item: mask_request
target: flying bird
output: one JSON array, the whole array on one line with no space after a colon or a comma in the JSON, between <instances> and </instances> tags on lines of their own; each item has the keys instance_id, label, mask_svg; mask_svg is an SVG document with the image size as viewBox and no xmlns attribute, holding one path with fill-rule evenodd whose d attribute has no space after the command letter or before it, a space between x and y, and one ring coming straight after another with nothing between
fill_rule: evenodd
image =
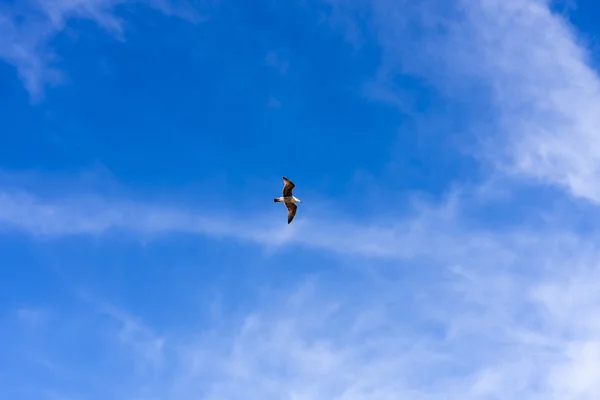
<instances>
[{"instance_id":1,"label":"flying bird","mask_svg":"<svg viewBox=\"0 0 600 400\"><path fill-rule=\"evenodd\" d=\"M292 192L295 186L295 184L291 181L285 177L283 177L284 184L283 191L283 196L278 198L274 198L275 203L279 202L283 202L288 210L288 224L290 224L296 215L297 207L295 203L300 203L300 200L294 196Z\"/></svg>"}]
</instances>

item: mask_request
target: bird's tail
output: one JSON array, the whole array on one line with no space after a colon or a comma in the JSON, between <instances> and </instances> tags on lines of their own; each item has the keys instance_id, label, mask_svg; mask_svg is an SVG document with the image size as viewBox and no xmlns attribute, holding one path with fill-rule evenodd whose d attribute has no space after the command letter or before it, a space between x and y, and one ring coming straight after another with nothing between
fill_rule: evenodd
<instances>
[{"instance_id":1,"label":"bird's tail","mask_svg":"<svg viewBox=\"0 0 600 400\"><path fill-rule=\"evenodd\" d=\"M274 200L275 204L277 202L281 202L282 200L278 198L274 198Z\"/></svg>"}]
</instances>

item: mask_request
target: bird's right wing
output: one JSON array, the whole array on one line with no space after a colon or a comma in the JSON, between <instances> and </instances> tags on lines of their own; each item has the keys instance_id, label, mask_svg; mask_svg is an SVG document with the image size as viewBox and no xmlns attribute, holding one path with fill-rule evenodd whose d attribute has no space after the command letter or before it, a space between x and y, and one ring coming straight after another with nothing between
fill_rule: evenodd
<instances>
[{"instance_id":1,"label":"bird's right wing","mask_svg":"<svg viewBox=\"0 0 600 400\"><path fill-rule=\"evenodd\" d=\"M288 224L290 224L294 218L296 214L297 209L297 205L293 203L285 203L286 206L288 210Z\"/></svg>"},{"instance_id":2,"label":"bird's right wing","mask_svg":"<svg viewBox=\"0 0 600 400\"><path fill-rule=\"evenodd\" d=\"M288 197L292 196L292 191L295 186L295 184L291 181L285 177L283 177L284 185L283 191L283 195L284 197Z\"/></svg>"}]
</instances>

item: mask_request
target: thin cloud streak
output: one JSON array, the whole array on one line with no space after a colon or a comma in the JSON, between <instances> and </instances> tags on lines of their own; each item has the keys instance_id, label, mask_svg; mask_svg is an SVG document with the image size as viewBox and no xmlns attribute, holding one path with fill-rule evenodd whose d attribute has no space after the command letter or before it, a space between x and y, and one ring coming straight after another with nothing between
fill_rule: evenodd
<instances>
[{"instance_id":1,"label":"thin cloud streak","mask_svg":"<svg viewBox=\"0 0 600 400\"><path fill-rule=\"evenodd\" d=\"M328 220L319 215L308 217L301 216L289 226L282 223L281 209L267 214L220 215L212 211L177 208L158 204L104 199L96 196L72 196L63 198L42 200L29 193L0 192L0 228L19 231L36 236L55 238L73 235L106 235L121 232L134 234L143 239L179 233L205 236L211 238L226 238L250 242L269 248L275 248L285 245L295 245L347 255L356 255L388 259L403 259L415 257L438 258L430 249L444 247L456 254L478 254L482 256L486 249L495 245L487 239L486 231L464 232L459 236L446 234L448 229L453 229L459 212L458 205L459 198L451 197L441 206L420 206L415 216L399 218L391 223L362 225L340 220Z\"/></svg>"}]
</instances>

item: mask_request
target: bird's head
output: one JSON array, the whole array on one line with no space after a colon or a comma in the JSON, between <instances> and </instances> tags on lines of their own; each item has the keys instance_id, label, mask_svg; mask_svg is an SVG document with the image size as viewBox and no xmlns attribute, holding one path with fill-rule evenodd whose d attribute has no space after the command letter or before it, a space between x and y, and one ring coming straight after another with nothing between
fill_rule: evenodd
<instances>
[{"instance_id":1,"label":"bird's head","mask_svg":"<svg viewBox=\"0 0 600 400\"><path fill-rule=\"evenodd\" d=\"M301 200L297 198L294 196L294 201L300 203L301 203Z\"/></svg>"}]
</instances>

